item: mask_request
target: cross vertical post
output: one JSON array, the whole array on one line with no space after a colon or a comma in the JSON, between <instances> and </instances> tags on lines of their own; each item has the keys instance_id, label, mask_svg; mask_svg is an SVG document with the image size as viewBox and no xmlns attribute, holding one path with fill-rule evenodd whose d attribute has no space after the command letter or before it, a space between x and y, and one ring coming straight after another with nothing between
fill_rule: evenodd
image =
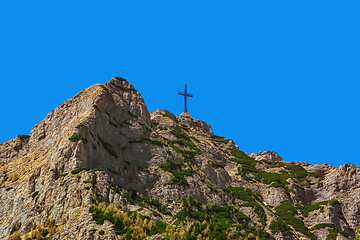
<instances>
[{"instance_id":1,"label":"cross vertical post","mask_svg":"<svg viewBox=\"0 0 360 240\"><path fill-rule=\"evenodd\" d=\"M178 92L179 95L183 95L184 97L184 112L187 113L187 97L193 97L193 94L191 94L187 93L187 85L185 84L184 92Z\"/></svg>"}]
</instances>

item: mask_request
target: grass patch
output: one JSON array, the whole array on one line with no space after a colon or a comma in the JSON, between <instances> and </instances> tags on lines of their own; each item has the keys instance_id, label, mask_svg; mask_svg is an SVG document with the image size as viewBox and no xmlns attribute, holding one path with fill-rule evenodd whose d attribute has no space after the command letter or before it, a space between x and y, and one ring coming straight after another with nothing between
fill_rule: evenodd
<instances>
[{"instance_id":1,"label":"grass patch","mask_svg":"<svg viewBox=\"0 0 360 240\"><path fill-rule=\"evenodd\" d=\"M129 121L124 121L124 123L129 125L132 126L133 124Z\"/></svg>"},{"instance_id":2,"label":"grass patch","mask_svg":"<svg viewBox=\"0 0 360 240\"><path fill-rule=\"evenodd\" d=\"M124 78L119 76L115 76L115 79L123 81L128 81Z\"/></svg>"},{"instance_id":3,"label":"grass patch","mask_svg":"<svg viewBox=\"0 0 360 240\"><path fill-rule=\"evenodd\" d=\"M185 130L188 130L188 126L184 124L181 124L180 127L181 128Z\"/></svg>"},{"instance_id":4,"label":"grass patch","mask_svg":"<svg viewBox=\"0 0 360 240\"><path fill-rule=\"evenodd\" d=\"M31 196L34 198L35 197L38 195L39 191L35 191Z\"/></svg>"},{"instance_id":5,"label":"grass patch","mask_svg":"<svg viewBox=\"0 0 360 240\"><path fill-rule=\"evenodd\" d=\"M174 176L171 180L170 182L164 183L164 186L168 185L175 184L179 185L184 186L184 187L189 185L187 181L184 176L191 176L191 175L196 172L192 169L186 169L188 170L183 170L179 172L177 171L172 171L172 173Z\"/></svg>"},{"instance_id":6,"label":"grass patch","mask_svg":"<svg viewBox=\"0 0 360 240\"><path fill-rule=\"evenodd\" d=\"M335 199L330 199L332 200L319 202L318 203L311 205L307 205L303 206L299 205L296 206L301 212L304 217L308 217L309 216L309 212L314 211L319 209L323 211L324 210L323 206L328 204L331 205L331 206L340 204L340 202L339 201Z\"/></svg>"},{"instance_id":7,"label":"grass patch","mask_svg":"<svg viewBox=\"0 0 360 240\"><path fill-rule=\"evenodd\" d=\"M104 90L108 90L108 88L103 85L97 85L100 87L104 89Z\"/></svg>"},{"instance_id":8,"label":"grass patch","mask_svg":"<svg viewBox=\"0 0 360 240\"><path fill-rule=\"evenodd\" d=\"M64 186L64 184L69 180L64 180L60 185L60 186Z\"/></svg>"},{"instance_id":9,"label":"grass patch","mask_svg":"<svg viewBox=\"0 0 360 240\"><path fill-rule=\"evenodd\" d=\"M97 171L103 171L101 172L105 171L101 168L94 168L96 169L92 169L87 172L89 173L93 173L93 174Z\"/></svg>"},{"instance_id":10,"label":"grass patch","mask_svg":"<svg viewBox=\"0 0 360 240\"><path fill-rule=\"evenodd\" d=\"M80 169L75 169L71 171L71 174L75 175L79 173L84 170L88 170L85 168L78 168Z\"/></svg>"},{"instance_id":11,"label":"grass patch","mask_svg":"<svg viewBox=\"0 0 360 240\"><path fill-rule=\"evenodd\" d=\"M159 164L158 166L165 171L167 171L171 172L177 169L180 165L179 163L175 162L169 160L169 158L167 158L165 163Z\"/></svg>"},{"instance_id":12,"label":"grass patch","mask_svg":"<svg viewBox=\"0 0 360 240\"><path fill-rule=\"evenodd\" d=\"M172 130L168 132L174 135L179 138L181 138L188 141L191 141L190 137L184 132L177 132L173 130Z\"/></svg>"},{"instance_id":13,"label":"grass patch","mask_svg":"<svg viewBox=\"0 0 360 240\"><path fill-rule=\"evenodd\" d=\"M168 130L168 128L164 127L159 127L160 130Z\"/></svg>"},{"instance_id":14,"label":"grass patch","mask_svg":"<svg viewBox=\"0 0 360 240\"><path fill-rule=\"evenodd\" d=\"M138 115L135 113L131 111L127 111L129 112L127 113L133 117L138 118Z\"/></svg>"},{"instance_id":15,"label":"grass patch","mask_svg":"<svg viewBox=\"0 0 360 240\"><path fill-rule=\"evenodd\" d=\"M151 122L155 125L159 125L159 122L155 121Z\"/></svg>"},{"instance_id":16,"label":"grass patch","mask_svg":"<svg viewBox=\"0 0 360 240\"><path fill-rule=\"evenodd\" d=\"M28 138L30 138L30 135L18 135L18 138L22 140L23 141Z\"/></svg>"},{"instance_id":17,"label":"grass patch","mask_svg":"<svg viewBox=\"0 0 360 240\"><path fill-rule=\"evenodd\" d=\"M75 134L68 139L72 142L74 142L79 141L83 139L79 134Z\"/></svg>"},{"instance_id":18,"label":"grass patch","mask_svg":"<svg viewBox=\"0 0 360 240\"><path fill-rule=\"evenodd\" d=\"M230 141L229 140L222 136L212 135L210 136L212 140L218 142L222 142L226 144Z\"/></svg>"},{"instance_id":19,"label":"grass patch","mask_svg":"<svg viewBox=\"0 0 360 240\"><path fill-rule=\"evenodd\" d=\"M330 223L321 223L316 225L311 229L315 230L319 230L318 229L329 227L330 228L335 228L334 224Z\"/></svg>"}]
</instances>

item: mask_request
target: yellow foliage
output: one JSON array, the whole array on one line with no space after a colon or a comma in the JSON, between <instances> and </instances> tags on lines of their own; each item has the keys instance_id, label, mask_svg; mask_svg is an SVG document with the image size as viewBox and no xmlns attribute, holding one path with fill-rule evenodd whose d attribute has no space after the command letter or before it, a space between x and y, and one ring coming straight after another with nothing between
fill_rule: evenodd
<instances>
[{"instance_id":1,"label":"yellow foliage","mask_svg":"<svg viewBox=\"0 0 360 240\"><path fill-rule=\"evenodd\" d=\"M20 231L16 231L16 233L15 231L10 239L11 240L21 240L21 232Z\"/></svg>"},{"instance_id":2,"label":"yellow foliage","mask_svg":"<svg viewBox=\"0 0 360 240\"><path fill-rule=\"evenodd\" d=\"M111 211L116 212L117 210L113 204L111 204L107 206L105 211L104 214L107 214L111 212ZM100 208L100 205L99 206Z\"/></svg>"},{"instance_id":3,"label":"yellow foliage","mask_svg":"<svg viewBox=\"0 0 360 240\"><path fill-rule=\"evenodd\" d=\"M103 202L99 204L97 208L102 209L106 209L106 204Z\"/></svg>"},{"instance_id":4,"label":"yellow foliage","mask_svg":"<svg viewBox=\"0 0 360 240\"><path fill-rule=\"evenodd\" d=\"M35 230L37 228L37 224L36 221L34 221L32 226L32 230Z\"/></svg>"}]
</instances>

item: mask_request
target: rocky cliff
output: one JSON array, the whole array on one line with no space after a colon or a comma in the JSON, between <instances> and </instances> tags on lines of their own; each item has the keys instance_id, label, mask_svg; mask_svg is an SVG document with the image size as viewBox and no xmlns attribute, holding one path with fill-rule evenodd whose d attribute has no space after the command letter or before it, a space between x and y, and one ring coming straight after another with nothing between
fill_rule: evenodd
<instances>
[{"instance_id":1,"label":"rocky cliff","mask_svg":"<svg viewBox=\"0 0 360 240\"><path fill-rule=\"evenodd\" d=\"M275 152L244 153L233 141L213 134L210 125L202 121L182 116L176 116L167 110L161 109L149 113L141 95L131 84L121 77L115 77L103 85L98 84L87 88L63 103L33 128L29 135L21 135L0 145L0 239L202 239L352 239L355 235L354 230L360 225L360 168L349 163L336 167L329 164L310 164L303 162L286 162Z\"/></svg>"}]
</instances>

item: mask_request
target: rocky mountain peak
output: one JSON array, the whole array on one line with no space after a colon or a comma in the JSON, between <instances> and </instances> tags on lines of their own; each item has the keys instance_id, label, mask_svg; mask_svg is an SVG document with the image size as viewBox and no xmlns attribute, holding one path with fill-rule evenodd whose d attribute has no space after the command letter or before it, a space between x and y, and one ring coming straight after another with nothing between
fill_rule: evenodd
<instances>
[{"instance_id":1,"label":"rocky mountain peak","mask_svg":"<svg viewBox=\"0 0 360 240\"><path fill-rule=\"evenodd\" d=\"M360 202L359 167L347 163L337 168L329 164L311 164L304 162L286 162L274 151L263 151L256 153L248 153L241 151L234 141L214 134L210 125L206 122L182 115L178 116L162 108L149 113L141 95L128 81L120 77L115 77L103 85L97 84L85 89L49 113L44 120L35 125L29 135L20 135L0 145L0 239L55 239L161 239L327 239L336 237L340 239L355 237L354 229L359 225Z\"/></svg>"}]
</instances>

